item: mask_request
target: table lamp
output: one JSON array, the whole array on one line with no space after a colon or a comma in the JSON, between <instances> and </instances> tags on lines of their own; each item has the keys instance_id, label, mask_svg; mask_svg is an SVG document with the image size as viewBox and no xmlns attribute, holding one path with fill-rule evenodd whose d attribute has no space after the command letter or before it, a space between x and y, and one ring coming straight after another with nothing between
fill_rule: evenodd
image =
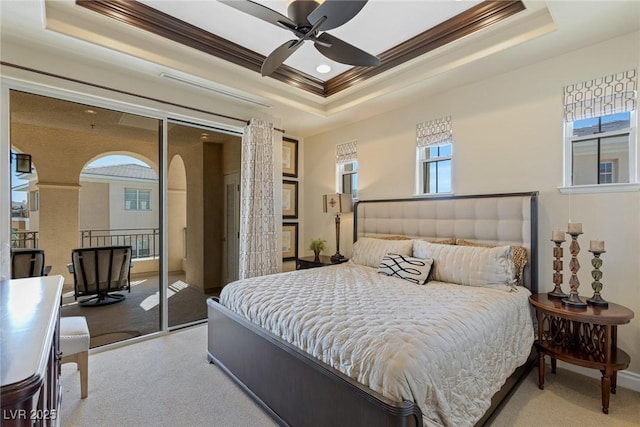
<instances>
[{"instance_id":1,"label":"table lamp","mask_svg":"<svg viewBox=\"0 0 640 427\"><path fill-rule=\"evenodd\" d=\"M340 214L343 213L352 212L353 204L351 194L336 193L336 194L323 195L323 212L328 213L336 214L335 220L336 234L336 253L331 256L331 262L338 262L346 258L342 255L341 255L339 250L340 236Z\"/></svg>"}]
</instances>

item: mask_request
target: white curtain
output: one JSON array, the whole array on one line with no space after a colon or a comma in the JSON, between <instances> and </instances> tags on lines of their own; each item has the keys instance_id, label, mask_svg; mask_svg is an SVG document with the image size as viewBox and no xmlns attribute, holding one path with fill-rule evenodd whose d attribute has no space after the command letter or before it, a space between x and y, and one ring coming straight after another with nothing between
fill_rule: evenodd
<instances>
[{"instance_id":1,"label":"white curtain","mask_svg":"<svg viewBox=\"0 0 640 427\"><path fill-rule=\"evenodd\" d=\"M273 124L260 120L252 119L246 127L242 140L241 199L240 215L239 278L247 278L275 273L279 271L278 262L281 253L278 243L278 235L276 227L276 217L274 201L274 134Z\"/></svg>"}]
</instances>

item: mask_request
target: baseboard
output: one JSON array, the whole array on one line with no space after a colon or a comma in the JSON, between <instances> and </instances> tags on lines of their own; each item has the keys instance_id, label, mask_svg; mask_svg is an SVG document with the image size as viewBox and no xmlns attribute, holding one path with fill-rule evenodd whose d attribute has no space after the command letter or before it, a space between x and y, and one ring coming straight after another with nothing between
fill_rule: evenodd
<instances>
[{"instance_id":1,"label":"baseboard","mask_svg":"<svg viewBox=\"0 0 640 427\"><path fill-rule=\"evenodd\" d=\"M635 391L640 393L640 374L626 370L622 370L617 372L617 386ZM557 362L557 366L595 379L600 379L601 375L599 371L594 369L589 369L563 362L559 360Z\"/></svg>"}]
</instances>

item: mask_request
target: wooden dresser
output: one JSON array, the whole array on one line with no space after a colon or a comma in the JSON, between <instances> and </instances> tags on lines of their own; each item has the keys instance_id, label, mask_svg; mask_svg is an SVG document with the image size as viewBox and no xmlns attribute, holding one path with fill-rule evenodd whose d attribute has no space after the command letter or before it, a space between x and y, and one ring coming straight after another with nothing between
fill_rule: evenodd
<instances>
[{"instance_id":1,"label":"wooden dresser","mask_svg":"<svg viewBox=\"0 0 640 427\"><path fill-rule=\"evenodd\" d=\"M52 276L0 281L0 357L1 405L0 424L4 426L59 426L59 407L61 397L59 379L60 370L59 329L60 304L63 284L63 276Z\"/></svg>"}]
</instances>

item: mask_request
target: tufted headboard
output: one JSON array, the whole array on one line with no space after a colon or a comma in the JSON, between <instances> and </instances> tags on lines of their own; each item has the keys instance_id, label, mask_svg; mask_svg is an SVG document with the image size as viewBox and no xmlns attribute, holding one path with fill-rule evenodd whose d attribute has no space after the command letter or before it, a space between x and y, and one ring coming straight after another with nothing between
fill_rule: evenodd
<instances>
[{"instance_id":1,"label":"tufted headboard","mask_svg":"<svg viewBox=\"0 0 640 427\"><path fill-rule=\"evenodd\" d=\"M406 199L376 200L358 201L354 207L354 242L360 237L404 236L435 241L456 238L489 245L506 245L523 246L528 249L528 261L524 273L524 283L533 293L537 292L537 192L488 195L452 196Z\"/></svg>"}]
</instances>

